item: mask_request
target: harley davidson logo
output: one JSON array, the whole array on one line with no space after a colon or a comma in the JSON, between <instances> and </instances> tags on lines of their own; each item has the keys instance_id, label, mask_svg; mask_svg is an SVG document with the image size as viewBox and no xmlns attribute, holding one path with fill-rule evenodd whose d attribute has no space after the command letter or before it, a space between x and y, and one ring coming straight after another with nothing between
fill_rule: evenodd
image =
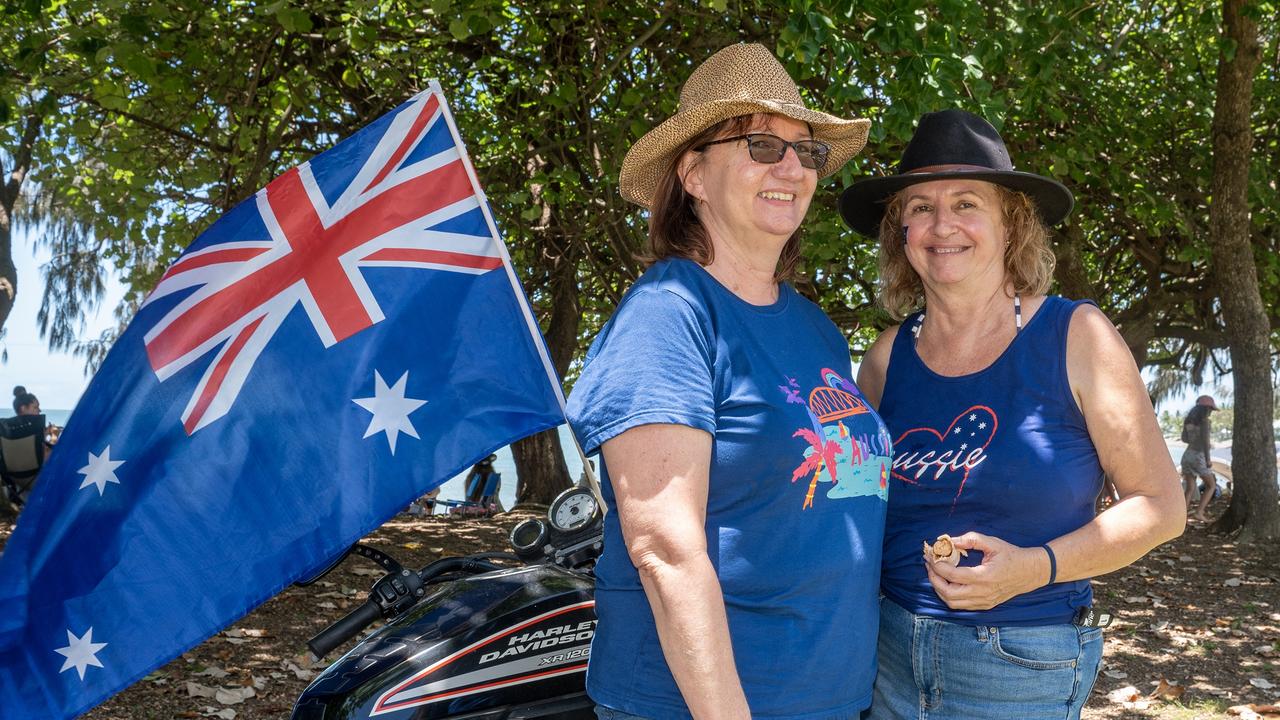
<instances>
[{"instance_id":1,"label":"harley davidson logo","mask_svg":"<svg viewBox=\"0 0 1280 720\"><path fill-rule=\"evenodd\" d=\"M595 624L594 601L586 601L553 610L511 627L498 631L447 656L399 683L379 697L370 714L378 715L492 690L585 671Z\"/></svg>"}]
</instances>

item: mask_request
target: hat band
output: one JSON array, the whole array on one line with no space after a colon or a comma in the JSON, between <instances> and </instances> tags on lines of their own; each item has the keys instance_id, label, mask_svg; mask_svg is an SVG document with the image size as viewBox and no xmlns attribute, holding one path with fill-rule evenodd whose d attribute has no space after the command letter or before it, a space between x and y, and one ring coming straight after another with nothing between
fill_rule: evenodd
<instances>
[{"instance_id":1,"label":"hat band","mask_svg":"<svg viewBox=\"0 0 1280 720\"><path fill-rule=\"evenodd\" d=\"M901 173L905 175L916 174L931 174L953 172L1005 172L998 169L984 166L960 164L949 164L945 165L934 165L917 168Z\"/></svg>"}]
</instances>

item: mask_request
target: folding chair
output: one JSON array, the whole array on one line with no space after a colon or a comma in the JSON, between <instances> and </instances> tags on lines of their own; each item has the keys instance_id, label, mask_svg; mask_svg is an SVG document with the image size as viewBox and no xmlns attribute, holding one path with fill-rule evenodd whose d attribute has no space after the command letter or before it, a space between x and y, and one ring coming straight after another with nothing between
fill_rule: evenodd
<instances>
[{"instance_id":1,"label":"folding chair","mask_svg":"<svg viewBox=\"0 0 1280 720\"><path fill-rule=\"evenodd\" d=\"M44 414L0 419L0 479L11 502L16 506L24 504L43 464L44 456L44 434L46 422Z\"/></svg>"},{"instance_id":2,"label":"folding chair","mask_svg":"<svg viewBox=\"0 0 1280 720\"><path fill-rule=\"evenodd\" d=\"M503 511L498 502L498 495L501 485L501 474L497 472L490 472L481 486L482 478L478 475L472 476L469 480L466 494L467 500L458 501L446 500L437 500L436 503L450 508L448 513L469 516L486 516Z\"/></svg>"}]
</instances>

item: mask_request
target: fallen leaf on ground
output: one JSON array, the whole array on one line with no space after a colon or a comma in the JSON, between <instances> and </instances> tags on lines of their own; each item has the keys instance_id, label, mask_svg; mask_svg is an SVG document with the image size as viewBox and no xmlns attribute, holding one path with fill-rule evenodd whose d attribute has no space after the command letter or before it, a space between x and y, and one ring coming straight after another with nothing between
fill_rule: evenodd
<instances>
[{"instance_id":1,"label":"fallen leaf on ground","mask_svg":"<svg viewBox=\"0 0 1280 720\"><path fill-rule=\"evenodd\" d=\"M256 690L251 686L245 686L233 689L222 688L218 688L214 697L218 702L227 705L238 704L257 695Z\"/></svg>"},{"instance_id":2,"label":"fallen leaf on ground","mask_svg":"<svg viewBox=\"0 0 1280 720\"><path fill-rule=\"evenodd\" d=\"M1241 579L1237 577L1233 577L1224 581L1223 585L1227 587L1239 587L1242 583Z\"/></svg>"},{"instance_id":3,"label":"fallen leaf on ground","mask_svg":"<svg viewBox=\"0 0 1280 720\"><path fill-rule=\"evenodd\" d=\"M1247 710L1258 714L1275 715L1280 714L1280 705L1259 705L1251 703L1229 707L1227 713L1238 714L1243 710Z\"/></svg>"},{"instance_id":4,"label":"fallen leaf on ground","mask_svg":"<svg viewBox=\"0 0 1280 720\"><path fill-rule=\"evenodd\" d=\"M1123 703L1132 702L1141 697L1141 692L1135 687L1130 685L1114 690L1107 694L1107 699L1113 703Z\"/></svg>"},{"instance_id":5,"label":"fallen leaf on ground","mask_svg":"<svg viewBox=\"0 0 1280 720\"><path fill-rule=\"evenodd\" d=\"M200 697L211 698L215 697L217 691L215 688L188 681L186 684L186 689L189 697Z\"/></svg>"},{"instance_id":6,"label":"fallen leaf on ground","mask_svg":"<svg viewBox=\"0 0 1280 720\"><path fill-rule=\"evenodd\" d=\"M1112 679L1124 679L1128 677L1128 675L1126 672L1115 670L1107 670L1102 672L1104 675Z\"/></svg>"},{"instance_id":7,"label":"fallen leaf on ground","mask_svg":"<svg viewBox=\"0 0 1280 720\"><path fill-rule=\"evenodd\" d=\"M211 707L203 708L205 718L206 717L215 717L220 718L223 720L233 720L236 718L237 714L235 710L230 708L225 708L219 709Z\"/></svg>"},{"instance_id":8,"label":"fallen leaf on ground","mask_svg":"<svg viewBox=\"0 0 1280 720\"><path fill-rule=\"evenodd\" d=\"M385 571L369 568L355 568L350 571L357 575L366 576L372 576L379 577L385 574Z\"/></svg>"},{"instance_id":9,"label":"fallen leaf on ground","mask_svg":"<svg viewBox=\"0 0 1280 720\"><path fill-rule=\"evenodd\" d=\"M216 666L209 666L199 672L194 674L198 676L207 676L215 678L225 678L230 674L225 670Z\"/></svg>"},{"instance_id":10,"label":"fallen leaf on ground","mask_svg":"<svg viewBox=\"0 0 1280 720\"><path fill-rule=\"evenodd\" d=\"M1263 678L1250 678L1249 683L1255 687L1266 690L1276 687L1275 684Z\"/></svg>"},{"instance_id":11,"label":"fallen leaf on ground","mask_svg":"<svg viewBox=\"0 0 1280 720\"><path fill-rule=\"evenodd\" d=\"M1166 679L1162 678L1159 682L1157 687L1148 697L1152 699L1157 699L1171 701L1178 699L1185 693L1185 687L1180 685L1169 683Z\"/></svg>"}]
</instances>

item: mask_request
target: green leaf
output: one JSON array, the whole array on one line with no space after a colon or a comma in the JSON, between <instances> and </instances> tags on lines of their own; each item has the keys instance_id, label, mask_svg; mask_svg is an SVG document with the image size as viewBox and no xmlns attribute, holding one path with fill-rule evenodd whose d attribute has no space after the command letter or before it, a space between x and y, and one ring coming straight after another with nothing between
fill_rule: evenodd
<instances>
[{"instance_id":1,"label":"green leaf","mask_svg":"<svg viewBox=\"0 0 1280 720\"><path fill-rule=\"evenodd\" d=\"M313 25L310 15L307 11L301 9L289 7L281 7L276 12L276 16L277 20L286 31L294 33L302 33L311 32Z\"/></svg>"},{"instance_id":2,"label":"green leaf","mask_svg":"<svg viewBox=\"0 0 1280 720\"><path fill-rule=\"evenodd\" d=\"M456 18L449 23L449 30L452 36L457 40L461 41L467 39L471 34L467 20L463 18Z\"/></svg>"}]
</instances>

